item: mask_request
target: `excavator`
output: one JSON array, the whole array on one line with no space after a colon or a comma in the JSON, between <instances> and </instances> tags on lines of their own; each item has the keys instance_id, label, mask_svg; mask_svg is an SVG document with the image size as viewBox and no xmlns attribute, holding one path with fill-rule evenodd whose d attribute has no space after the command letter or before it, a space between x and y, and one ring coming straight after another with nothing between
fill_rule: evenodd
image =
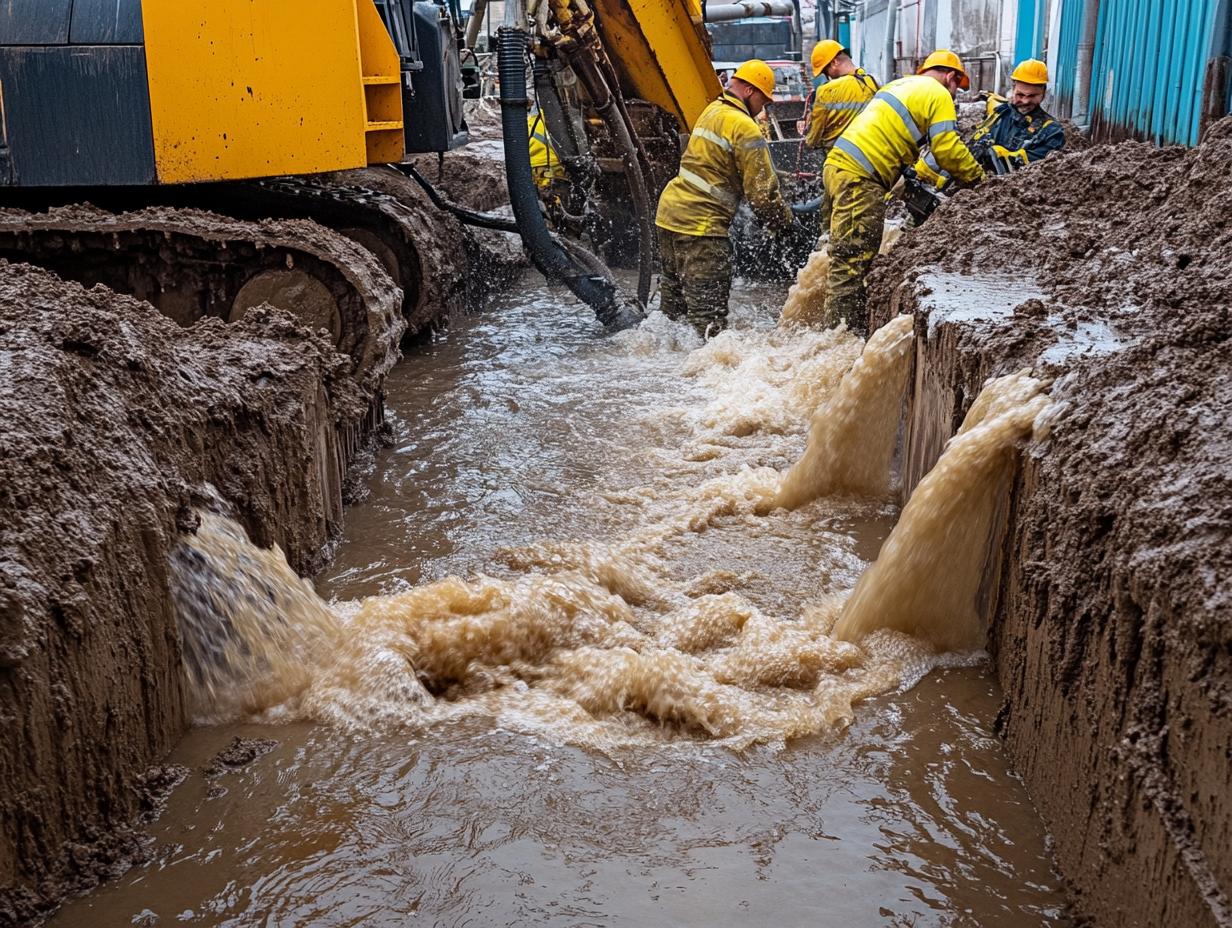
<instances>
[{"instance_id":1,"label":"excavator","mask_svg":"<svg viewBox=\"0 0 1232 928\"><path fill-rule=\"evenodd\" d=\"M288 310L330 333L357 365L370 364L383 280L356 269L351 247L335 247L339 235L371 252L402 295L402 326L420 329L435 310L420 256L439 245L411 187L431 185L406 163L411 155L456 149L469 141L463 110L467 48L458 0L11 0L0 6L0 207L0 258L43 265L61 276L134 294L185 325L209 314L233 321L261 302ZM532 260L546 275L566 285L613 329L639 320L650 289L653 203L679 161L679 140L718 90L698 0L507 0L497 39L507 179L515 220L477 216L432 197L467 223L518 231ZM526 112L533 101L542 112L574 189L583 193L570 216L597 241L624 239L639 261L637 293L624 293L593 252L547 228L530 175ZM471 27L487 4L477 0Z\"/></svg>"}]
</instances>

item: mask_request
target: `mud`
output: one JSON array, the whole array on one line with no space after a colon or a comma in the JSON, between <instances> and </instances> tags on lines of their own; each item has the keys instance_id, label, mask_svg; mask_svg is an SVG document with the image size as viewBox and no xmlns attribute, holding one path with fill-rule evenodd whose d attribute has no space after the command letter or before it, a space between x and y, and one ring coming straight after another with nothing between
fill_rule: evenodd
<instances>
[{"instance_id":1,"label":"mud","mask_svg":"<svg viewBox=\"0 0 1232 928\"><path fill-rule=\"evenodd\" d=\"M203 771L206 777L216 777L243 769L262 756L270 752L277 746L278 742L272 739L255 739L236 736L225 748L212 758Z\"/></svg>"},{"instance_id":2,"label":"mud","mask_svg":"<svg viewBox=\"0 0 1232 928\"><path fill-rule=\"evenodd\" d=\"M1133 141L1055 156L1032 169L957 195L877 265L869 297L877 323L903 309L916 316L916 357L904 432L904 491L910 490L930 468L986 379L1026 368L1054 380L1046 436L1026 446L1020 474L1000 505L1000 538L986 566L986 614L997 673L1007 697L997 725L1054 839L1057 864L1070 886L1077 914L1097 925L1228 926L1232 871L1232 625L1232 429L1226 413L1232 401L1232 219L1232 118L1213 126L1200 149L1156 148Z\"/></svg>"},{"instance_id":3,"label":"mud","mask_svg":"<svg viewBox=\"0 0 1232 928\"><path fill-rule=\"evenodd\" d=\"M279 544L301 572L318 566L339 517L336 487L349 415L364 415L370 404L365 373L287 314L259 307L233 325L208 317L184 329L145 303L97 286L89 290L29 266L0 263L0 460L0 741L0 924L24 923L49 903L117 871L144 852L130 824L138 813L154 811L176 771L149 770L177 741L187 722L180 655L167 584L168 550L181 532L194 530L193 507L222 498L260 544Z\"/></svg>"},{"instance_id":4,"label":"mud","mask_svg":"<svg viewBox=\"0 0 1232 928\"><path fill-rule=\"evenodd\" d=\"M330 175L339 182L360 187L395 198L405 216L399 217L411 236L418 263L418 296L414 310L407 314L408 329L412 334L437 324L450 312L471 311L483 305L487 298L510 283L529 265L517 235L464 225L459 220L437 209L419 185L407 176L384 166ZM417 169L448 199L461 206L485 212L509 209L502 161L464 149L446 154L439 172L436 156L421 156Z\"/></svg>"},{"instance_id":5,"label":"mud","mask_svg":"<svg viewBox=\"0 0 1232 928\"><path fill-rule=\"evenodd\" d=\"M248 222L198 210L156 207L117 215L88 205L69 205L37 214L16 210L0 210L0 257L29 261L88 286L99 284L146 300L184 325L209 316L226 316L242 284L255 268L302 268L324 282L330 297L337 301L343 327L336 348L352 358L352 366L331 376L329 387L342 415L357 418L365 413L382 380L398 358L398 344L405 326L400 313L401 294L373 254L349 239L312 222L300 220Z\"/></svg>"}]
</instances>

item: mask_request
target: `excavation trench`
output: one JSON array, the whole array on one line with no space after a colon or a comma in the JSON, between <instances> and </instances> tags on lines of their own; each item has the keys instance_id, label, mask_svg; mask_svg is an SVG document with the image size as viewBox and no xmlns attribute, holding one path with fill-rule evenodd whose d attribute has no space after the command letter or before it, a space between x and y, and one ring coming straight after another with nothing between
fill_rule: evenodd
<instances>
[{"instance_id":1,"label":"excavation trench","mask_svg":"<svg viewBox=\"0 0 1232 928\"><path fill-rule=\"evenodd\" d=\"M331 563L311 584L299 578L226 491L219 500L196 474L162 583L176 602L177 640L160 602L165 647L184 642L182 711L201 723L146 780L152 797L181 780L150 829L152 862L63 907L54 923L403 923L422 915L444 925L499 917L542 924L761 921L774 923L1040 925L1087 917L1102 925L1228 925L1228 743L1229 408L1228 189L1232 120L1193 152L1124 145L1065 156L952 201L879 263L870 292L880 329L865 347L844 332L773 328L783 289L738 287L734 330L705 344L660 317L608 339L589 315L530 277L487 313L455 319L446 336L422 345L386 379L393 443L374 457ZM53 605L70 638L82 608L69 579ZM67 332L56 345L90 355L90 342ZM61 572L88 590L88 568L67 562ZM9 665L20 665L22 640L5 640ZM897 481L886 479L897 438Z\"/></svg>"},{"instance_id":2,"label":"excavation trench","mask_svg":"<svg viewBox=\"0 0 1232 928\"><path fill-rule=\"evenodd\" d=\"M223 612L227 632L187 660L199 726L166 761L186 778L151 829L155 862L64 906L53 925L179 918L210 925L249 922L402 924L419 912L444 925L515 911L519 921L568 924L598 919L626 924L734 917L800 924L825 911L846 925L933 923L962 916L982 925L1054 924L1064 907L1039 822L990 730L1000 701L986 666L972 655L945 655L907 634L878 633L859 647L825 633L899 514L882 485L869 496L823 495L790 511L772 506L781 475L801 454L812 407L833 397L862 345L846 334L774 330L783 288L745 289L736 296L737 329L702 347L690 330L655 316L638 330L606 338L591 315L530 278L484 315L455 319L446 336L421 347L385 381L394 444L377 455L332 563L310 589L210 509L170 567L187 639L201 642Z\"/></svg>"}]
</instances>

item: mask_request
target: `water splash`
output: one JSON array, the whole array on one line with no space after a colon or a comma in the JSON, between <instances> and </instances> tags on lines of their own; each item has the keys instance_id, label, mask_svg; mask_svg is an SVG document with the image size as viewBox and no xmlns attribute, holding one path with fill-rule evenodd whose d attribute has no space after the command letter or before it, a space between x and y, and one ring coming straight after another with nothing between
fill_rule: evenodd
<instances>
[{"instance_id":1,"label":"water splash","mask_svg":"<svg viewBox=\"0 0 1232 928\"><path fill-rule=\"evenodd\" d=\"M821 243L810 255L804 266L797 271L796 278L789 291L780 315L780 324L818 328L837 326L840 320L829 317L825 311L831 257L829 251L828 234ZM886 223L879 253L886 254L891 250L903 231L903 226L896 222Z\"/></svg>"},{"instance_id":2,"label":"water splash","mask_svg":"<svg viewBox=\"0 0 1232 928\"><path fill-rule=\"evenodd\" d=\"M846 604L834 631L836 637L855 641L875 629L893 629L927 640L946 651L983 647L985 631L979 599L981 583L985 578L996 509L1007 488L1014 461L1016 443L1031 433L1034 423L1050 404L1042 383L1023 371L988 382L972 405L958 433L949 442L937 464L919 483L873 566L863 576Z\"/></svg>"},{"instance_id":3,"label":"water splash","mask_svg":"<svg viewBox=\"0 0 1232 928\"><path fill-rule=\"evenodd\" d=\"M796 508L822 496L841 493L882 497L888 493L891 462L913 336L913 317L901 315L871 335L859 359L845 375L838 389L812 416L807 450L785 475L774 502L784 508Z\"/></svg>"},{"instance_id":4,"label":"water splash","mask_svg":"<svg viewBox=\"0 0 1232 928\"><path fill-rule=\"evenodd\" d=\"M597 487L579 489L578 504L611 508L613 530L601 538L545 540L504 549L471 576L454 576L354 602L326 604L288 568L280 551L255 549L235 523L208 513L172 557L172 576L198 718L309 719L360 730L423 725L477 715L508 728L601 748L632 742L706 740L736 747L836 730L852 719L855 702L913 682L943 660L931 641L910 636L928 621L888 628L843 606L860 566L848 540L827 526L868 504L830 499L827 494L885 492L912 324L905 316L879 331L865 347L845 331L728 331L682 356L689 343L668 324L606 343L633 359L678 358L686 395L642 407L646 428L682 439L654 445L656 480L628 487L619 465ZM826 589L792 587L796 568L778 569L784 545L825 559ZM980 397L969 420L1004 421L1007 401ZM816 409L804 457L800 424ZM800 508L769 511L784 498ZM783 478L784 461L799 460Z\"/></svg>"}]
</instances>

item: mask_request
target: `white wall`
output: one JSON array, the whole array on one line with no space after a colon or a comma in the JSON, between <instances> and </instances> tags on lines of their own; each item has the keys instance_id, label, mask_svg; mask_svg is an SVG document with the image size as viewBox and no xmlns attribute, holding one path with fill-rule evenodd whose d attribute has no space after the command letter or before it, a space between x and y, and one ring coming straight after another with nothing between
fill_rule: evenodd
<instances>
[{"instance_id":1,"label":"white wall","mask_svg":"<svg viewBox=\"0 0 1232 928\"><path fill-rule=\"evenodd\" d=\"M949 48L962 56L972 70L975 81L987 89L1003 85L1011 63L1007 64L1013 48L1016 0L902 0L896 19L896 51L901 69L907 70L935 48ZM859 63L882 81L888 78L890 70L885 59L884 49L887 0L867 0L864 15L853 24L853 50Z\"/></svg>"}]
</instances>

